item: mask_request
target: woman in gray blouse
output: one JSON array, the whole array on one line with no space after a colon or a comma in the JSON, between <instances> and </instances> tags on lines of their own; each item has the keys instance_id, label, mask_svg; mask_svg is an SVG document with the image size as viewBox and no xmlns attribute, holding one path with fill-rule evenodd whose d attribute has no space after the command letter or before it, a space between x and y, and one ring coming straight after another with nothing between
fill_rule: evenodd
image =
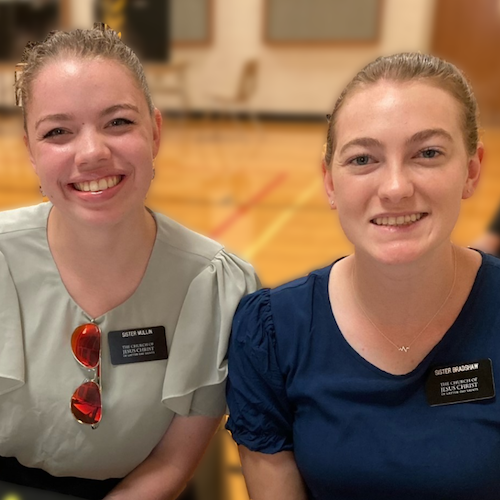
<instances>
[{"instance_id":1,"label":"woman in gray blouse","mask_svg":"<svg viewBox=\"0 0 500 500\"><path fill-rule=\"evenodd\" d=\"M0 479L89 498L125 499L174 499L181 493L225 411L226 347L232 316L240 298L258 287L252 267L225 251L222 246L143 206L154 172L154 160L160 146L161 116L153 104L140 62L115 32L102 25L90 30L51 33L44 42L26 49L15 89L24 113L25 141L32 164L49 203L0 213Z\"/></svg>"}]
</instances>

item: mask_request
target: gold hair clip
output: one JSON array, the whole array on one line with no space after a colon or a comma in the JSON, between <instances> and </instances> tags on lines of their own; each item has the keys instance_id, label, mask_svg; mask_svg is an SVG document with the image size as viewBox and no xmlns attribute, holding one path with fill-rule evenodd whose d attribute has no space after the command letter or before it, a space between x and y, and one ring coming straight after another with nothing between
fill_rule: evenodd
<instances>
[{"instance_id":1,"label":"gold hair clip","mask_svg":"<svg viewBox=\"0 0 500 500\"><path fill-rule=\"evenodd\" d=\"M18 87L17 83L20 79L23 72L27 64L28 59L31 53L36 46L40 45L40 42L36 42L28 41L25 46L21 57L21 61L15 65L14 73L15 91L15 103L17 107L22 107L22 101L21 88Z\"/></svg>"},{"instance_id":2,"label":"gold hair clip","mask_svg":"<svg viewBox=\"0 0 500 500\"><path fill-rule=\"evenodd\" d=\"M15 105L22 108L22 99L21 88L17 87L17 83L20 78L20 76L24 70L26 63L22 62L17 64L16 64L14 72L15 90Z\"/></svg>"},{"instance_id":3,"label":"gold hair clip","mask_svg":"<svg viewBox=\"0 0 500 500\"><path fill-rule=\"evenodd\" d=\"M93 29L97 29L104 32L108 30L113 31L114 31L108 24L101 22L95 22L93 26ZM121 40L121 32L118 32L117 35Z\"/></svg>"},{"instance_id":4,"label":"gold hair clip","mask_svg":"<svg viewBox=\"0 0 500 500\"><path fill-rule=\"evenodd\" d=\"M110 29L110 28L106 23L100 22L95 22L93 25L93 29L97 29L104 32L105 31Z\"/></svg>"}]
</instances>

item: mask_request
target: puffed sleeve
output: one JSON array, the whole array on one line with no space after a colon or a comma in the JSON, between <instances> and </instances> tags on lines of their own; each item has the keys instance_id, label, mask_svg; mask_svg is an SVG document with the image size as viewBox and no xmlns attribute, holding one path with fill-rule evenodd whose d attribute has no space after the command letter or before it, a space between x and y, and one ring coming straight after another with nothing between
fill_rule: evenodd
<instances>
[{"instance_id":1,"label":"puffed sleeve","mask_svg":"<svg viewBox=\"0 0 500 500\"><path fill-rule=\"evenodd\" d=\"M270 302L270 290L264 289L245 298L238 309L234 319L228 356L229 360L229 373L227 387L227 401L229 408L229 418L226 428L230 430L235 441L251 450L270 454L293 449L293 412L287 397L284 377L280 370L276 350L276 338Z\"/></svg>"},{"instance_id":2,"label":"puffed sleeve","mask_svg":"<svg viewBox=\"0 0 500 500\"><path fill-rule=\"evenodd\" d=\"M179 415L203 415L217 417L222 415L226 409L225 396L225 383L227 375L227 349L233 315L242 297L256 290L260 285L252 266L225 251L221 250L207 267L192 281L183 304L170 350L163 390L162 401L170 409Z\"/></svg>"},{"instance_id":3,"label":"puffed sleeve","mask_svg":"<svg viewBox=\"0 0 500 500\"><path fill-rule=\"evenodd\" d=\"M24 353L20 313L17 292L12 279L9 268L4 256L0 251L0 395L4 394L20 387L25 383L25 374Z\"/></svg>"}]
</instances>

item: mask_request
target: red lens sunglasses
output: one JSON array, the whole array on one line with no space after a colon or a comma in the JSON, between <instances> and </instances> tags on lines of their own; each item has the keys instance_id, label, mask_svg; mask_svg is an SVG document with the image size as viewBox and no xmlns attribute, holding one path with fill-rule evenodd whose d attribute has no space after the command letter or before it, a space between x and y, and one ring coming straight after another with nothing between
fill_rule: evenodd
<instances>
[{"instance_id":1,"label":"red lens sunglasses","mask_svg":"<svg viewBox=\"0 0 500 500\"><path fill-rule=\"evenodd\" d=\"M84 368L91 377L87 377L84 381L75 391L71 398L71 412L79 423L91 425L92 429L97 428L102 416L100 371L101 359L101 331L98 325L92 323L88 323L80 326L75 329L71 338L71 345L73 354L78 363Z\"/></svg>"}]
</instances>

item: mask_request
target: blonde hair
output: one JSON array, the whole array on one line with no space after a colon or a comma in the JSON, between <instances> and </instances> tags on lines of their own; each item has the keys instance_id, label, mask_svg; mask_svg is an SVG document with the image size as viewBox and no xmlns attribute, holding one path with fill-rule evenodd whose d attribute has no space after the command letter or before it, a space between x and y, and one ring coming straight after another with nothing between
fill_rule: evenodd
<instances>
[{"instance_id":1,"label":"blonde hair","mask_svg":"<svg viewBox=\"0 0 500 500\"><path fill-rule=\"evenodd\" d=\"M460 105L462 113L462 126L467 152L472 156L476 151L479 139L478 124L479 120L477 102L470 84L462 72L452 64L434 56L418 53L401 53L389 56L380 57L363 68L350 82L344 89L337 100L331 115L327 115L328 125L326 148L324 155L325 165L330 168L335 147L335 125L339 111L348 97L359 89L382 80L401 82L424 80L446 91L454 97Z\"/></svg>"},{"instance_id":2,"label":"blonde hair","mask_svg":"<svg viewBox=\"0 0 500 500\"><path fill-rule=\"evenodd\" d=\"M154 106L142 65L136 55L120 38L119 34L101 23L96 23L93 29L84 30L78 29L69 32L59 31L50 32L46 39L40 43L28 43L24 51L20 64L21 72L15 83L16 100L22 103L25 127L26 127L26 116L30 101L32 84L42 69L48 64L59 58L70 57L75 57L83 59L108 59L118 62L128 69L136 81L144 96L151 114L153 114Z\"/></svg>"}]
</instances>

